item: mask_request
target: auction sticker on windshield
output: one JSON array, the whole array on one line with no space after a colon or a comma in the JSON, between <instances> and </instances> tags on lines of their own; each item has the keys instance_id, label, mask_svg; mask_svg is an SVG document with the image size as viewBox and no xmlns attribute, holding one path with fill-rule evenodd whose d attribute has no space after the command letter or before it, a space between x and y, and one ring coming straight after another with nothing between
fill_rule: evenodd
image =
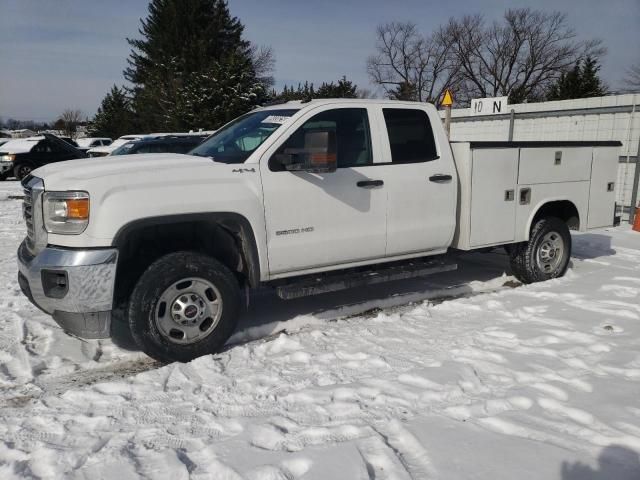
<instances>
[{"instance_id":1,"label":"auction sticker on windshield","mask_svg":"<svg viewBox=\"0 0 640 480\"><path fill-rule=\"evenodd\" d=\"M266 117L261 123L282 124L291 117L287 116L282 116L273 115Z\"/></svg>"}]
</instances>

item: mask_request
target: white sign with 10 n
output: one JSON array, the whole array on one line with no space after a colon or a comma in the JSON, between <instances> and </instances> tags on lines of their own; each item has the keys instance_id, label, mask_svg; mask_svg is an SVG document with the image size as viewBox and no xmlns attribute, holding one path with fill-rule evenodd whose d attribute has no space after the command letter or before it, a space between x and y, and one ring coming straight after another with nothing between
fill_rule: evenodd
<instances>
[{"instance_id":1,"label":"white sign with 10 n","mask_svg":"<svg viewBox=\"0 0 640 480\"><path fill-rule=\"evenodd\" d=\"M507 95L502 97L471 99L471 115L490 115L494 114L507 113L507 108L508 99Z\"/></svg>"}]
</instances>

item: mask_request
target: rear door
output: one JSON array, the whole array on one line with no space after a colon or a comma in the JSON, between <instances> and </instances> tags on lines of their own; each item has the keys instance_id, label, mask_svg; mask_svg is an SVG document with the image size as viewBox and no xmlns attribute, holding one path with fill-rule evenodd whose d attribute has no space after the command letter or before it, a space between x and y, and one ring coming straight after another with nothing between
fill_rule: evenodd
<instances>
[{"instance_id":1,"label":"rear door","mask_svg":"<svg viewBox=\"0 0 640 480\"><path fill-rule=\"evenodd\" d=\"M435 113L433 120L424 108L411 106L383 106L379 112L379 120L383 126L382 138L386 147L383 152L383 164L381 174L384 179L387 193L387 237L386 256L408 255L422 252L434 253L446 250L450 244L454 231L457 188L455 169L446 138L437 139L431 123L440 121ZM438 143L447 145L444 152L439 151Z\"/></svg>"}]
</instances>

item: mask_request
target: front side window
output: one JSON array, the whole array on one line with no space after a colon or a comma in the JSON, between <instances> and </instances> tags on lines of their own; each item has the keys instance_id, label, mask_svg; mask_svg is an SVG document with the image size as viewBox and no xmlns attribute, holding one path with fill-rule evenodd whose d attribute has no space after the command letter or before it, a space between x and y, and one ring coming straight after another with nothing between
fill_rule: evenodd
<instances>
[{"instance_id":1,"label":"front side window","mask_svg":"<svg viewBox=\"0 0 640 480\"><path fill-rule=\"evenodd\" d=\"M325 111L313 116L297 129L277 151L274 157L279 153L283 153L302 150L305 145L305 136L315 131L332 131L336 138L337 168L345 168L371 165L373 161L369 126L367 110L363 108L340 108ZM282 170L284 169L273 160L270 164L271 170Z\"/></svg>"},{"instance_id":2,"label":"front side window","mask_svg":"<svg viewBox=\"0 0 640 480\"><path fill-rule=\"evenodd\" d=\"M422 110L414 109L384 108L383 112L391 149L392 163L414 163L430 161L438 158L433 133L427 113Z\"/></svg>"},{"instance_id":3,"label":"front side window","mask_svg":"<svg viewBox=\"0 0 640 480\"><path fill-rule=\"evenodd\" d=\"M264 110L246 114L238 118L216 132L200 145L193 149L189 154L199 156L210 157L217 162L232 164L243 163L269 136L298 111L297 109L281 109L276 110Z\"/></svg>"}]
</instances>

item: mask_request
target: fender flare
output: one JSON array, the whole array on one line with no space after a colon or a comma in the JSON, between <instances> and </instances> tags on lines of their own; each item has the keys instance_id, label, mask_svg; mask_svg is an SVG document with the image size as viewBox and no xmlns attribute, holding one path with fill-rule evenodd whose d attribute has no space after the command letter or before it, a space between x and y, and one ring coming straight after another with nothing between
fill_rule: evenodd
<instances>
[{"instance_id":1,"label":"fender flare","mask_svg":"<svg viewBox=\"0 0 640 480\"><path fill-rule=\"evenodd\" d=\"M219 225L240 240L239 249L247 268L247 279L250 287L257 287L260 282L260 260L254 231L248 219L242 215L234 212L212 212L210 213L200 213L169 215L149 217L134 220L120 227L113 239L111 245L119 249L127 243L129 238L134 232L147 227L202 222ZM237 232L233 229L232 225L237 227Z\"/></svg>"}]
</instances>

